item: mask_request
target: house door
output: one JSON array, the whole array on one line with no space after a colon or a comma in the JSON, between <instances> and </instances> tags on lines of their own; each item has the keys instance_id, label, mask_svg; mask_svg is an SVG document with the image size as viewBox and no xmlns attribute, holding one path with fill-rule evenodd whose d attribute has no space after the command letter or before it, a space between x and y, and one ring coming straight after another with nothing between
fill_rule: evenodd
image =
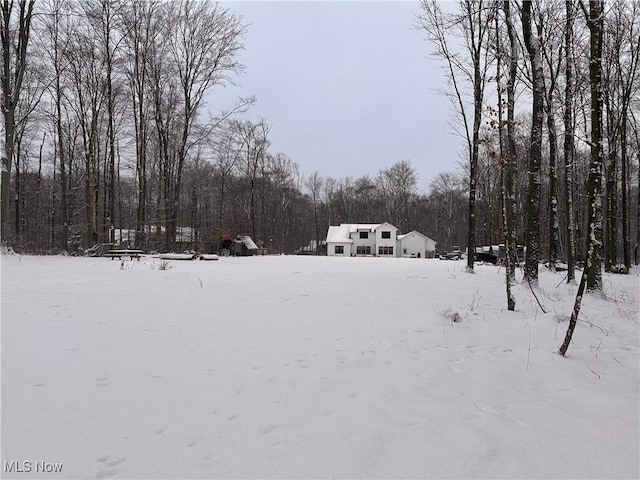
<instances>
[{"instance_id":1,"label":"house door","mask_svg":"<svg viewBox=\"0 0 640 480\"><path fill-rule=\"evenodd\" d=\"M417 258L421 258L421 252L418 252L417 256L419 257Z\"/></svg>"}]
</instances>

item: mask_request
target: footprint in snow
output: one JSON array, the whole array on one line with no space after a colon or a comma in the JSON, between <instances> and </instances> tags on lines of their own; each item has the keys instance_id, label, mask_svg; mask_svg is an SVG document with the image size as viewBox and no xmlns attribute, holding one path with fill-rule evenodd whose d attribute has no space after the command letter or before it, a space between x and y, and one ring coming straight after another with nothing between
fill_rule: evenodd
<instances>
[{"instance_id":1,"label":"footprint in snow","mask_svg":"<svg viewBox=\"0 0 640 480\"><path fill-rule=\"evenodd\" d=\"M200 439L196 438L187 443L187 447L192 448L198 444Z\"/></svg>"},{"instance_id":2,"label":"footprint in snow","mask_svg":"<svg viewBox=\"0 0 640 480\"><path fill-rule=\"evenodd\" d=\"M100 479L113 478L121 472L117 469L113 468L125 462L127 458L121 457L113 457L110 455L106 455L98 458L97 461L101 466L107 467L107 469L101 470L97 473L95 478Z\"/></svg>"},{"instance_id":3,"label":"footprint in snow","mask_svg":"<svg viewBox=\"0 0 640 480\"><path fill-rule=\"evenodd\" d=\"M122 457L113 457L110 455L104 455L106 456L99 457L97 460L98 462L103 464L107 466L108 467L114 467L119 465L126 461L126 458Z\"/></svg>"},{"instance_id":4,"label":"footprint in snow","mask_svg":"<svg viewBox=\"0 0 640 480\"><path fill-rule=\"evenodd\" d=\"M275 424L271 424L260 428L260 432L265 435L267 435L271 433L276 430L279 426L280 425Z\"/></svg>"},{"instance_id":5,"label":"footprint in snow","mask_svg":"<svg viewBox=\"0 0 640 480\"><path fill-rule=\"evenodd\" d=\"M115 477L119 472L120 471L116 469L112 469L110 470L103 470L97 473L95 478L98 479L102 479L115 478Z\"/></svg>"}]
</instances>

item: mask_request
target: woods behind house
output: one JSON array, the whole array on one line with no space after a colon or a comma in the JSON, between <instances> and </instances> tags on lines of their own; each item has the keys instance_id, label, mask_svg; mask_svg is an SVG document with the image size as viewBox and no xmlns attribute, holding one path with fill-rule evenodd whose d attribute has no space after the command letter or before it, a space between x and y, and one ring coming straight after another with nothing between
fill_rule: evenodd
<instances>
[{"instance_id":1,"label":"woods behind house","mask_svg":"<svg viewBox=\"0 0 640 480\"><path fill-rule=\"evenodd\" d=\"M387 168L355 178L333 178L301 171L295 158L271 148L271 122L251 114L257 98L241 98L227 111L207 101L210 93L240 79L244 68L238 60L247 26L232 8L209 1L10 1L2 0L3 104L2 240L16 251L44 253L78 253L98 243L127 243L134 248L173 251L185 247L214 252L224 240L246 233L271 252L292 253L316 240L323 240L330 224L388 221L404 232L418 229L436 240L441 251L456 245L527 245L527 272L534 280L539 262L568 262L570 270L592 250L604 269L625 271L639 260L638 200L640 139L638 62L640 54L640 6L638 2L462 1L451 5L422 0L413 22L425 32L425 53L433 53L452 87L443 93L452 99L451 131L461 135L460 151L451 153L453 172L418 172L410 159L390 158ZM419 180L428 174L433 180L426 186Z\"/></svg>"}]
</instances>

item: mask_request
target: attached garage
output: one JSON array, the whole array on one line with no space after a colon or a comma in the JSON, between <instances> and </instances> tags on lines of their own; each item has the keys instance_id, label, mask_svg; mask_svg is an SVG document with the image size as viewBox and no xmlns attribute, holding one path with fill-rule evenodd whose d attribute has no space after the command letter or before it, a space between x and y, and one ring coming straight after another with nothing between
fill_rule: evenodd
<instances>
[{"instance_id":1,"label":"attached garage","mask_svg":"<svg viewBox=\"0 0 640 480\"><path fill-rule=\"evenodd\" d=\"M406 234L398 236L399 252L401 257L420 258L435 258L436 242L428 237L414 230Z\"/></svg>"}]
</instances>

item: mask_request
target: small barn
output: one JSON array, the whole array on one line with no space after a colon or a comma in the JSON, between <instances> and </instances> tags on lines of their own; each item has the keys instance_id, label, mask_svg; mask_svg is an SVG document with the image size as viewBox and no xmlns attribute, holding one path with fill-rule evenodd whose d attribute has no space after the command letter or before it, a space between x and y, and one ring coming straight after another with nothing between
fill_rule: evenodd
<instances>
[{"instance_id":1,"label":"small barn","mask_svg":"<svg viewBox=\"0 0 640 480\"><path fill-rule=\"evenodd\" d=\"M235 256L252 256L256 254L258 250L258 247L251 237L247 235L238 235L233 242L231 246L232 254Z\"/></svg>"}]
</instances>

